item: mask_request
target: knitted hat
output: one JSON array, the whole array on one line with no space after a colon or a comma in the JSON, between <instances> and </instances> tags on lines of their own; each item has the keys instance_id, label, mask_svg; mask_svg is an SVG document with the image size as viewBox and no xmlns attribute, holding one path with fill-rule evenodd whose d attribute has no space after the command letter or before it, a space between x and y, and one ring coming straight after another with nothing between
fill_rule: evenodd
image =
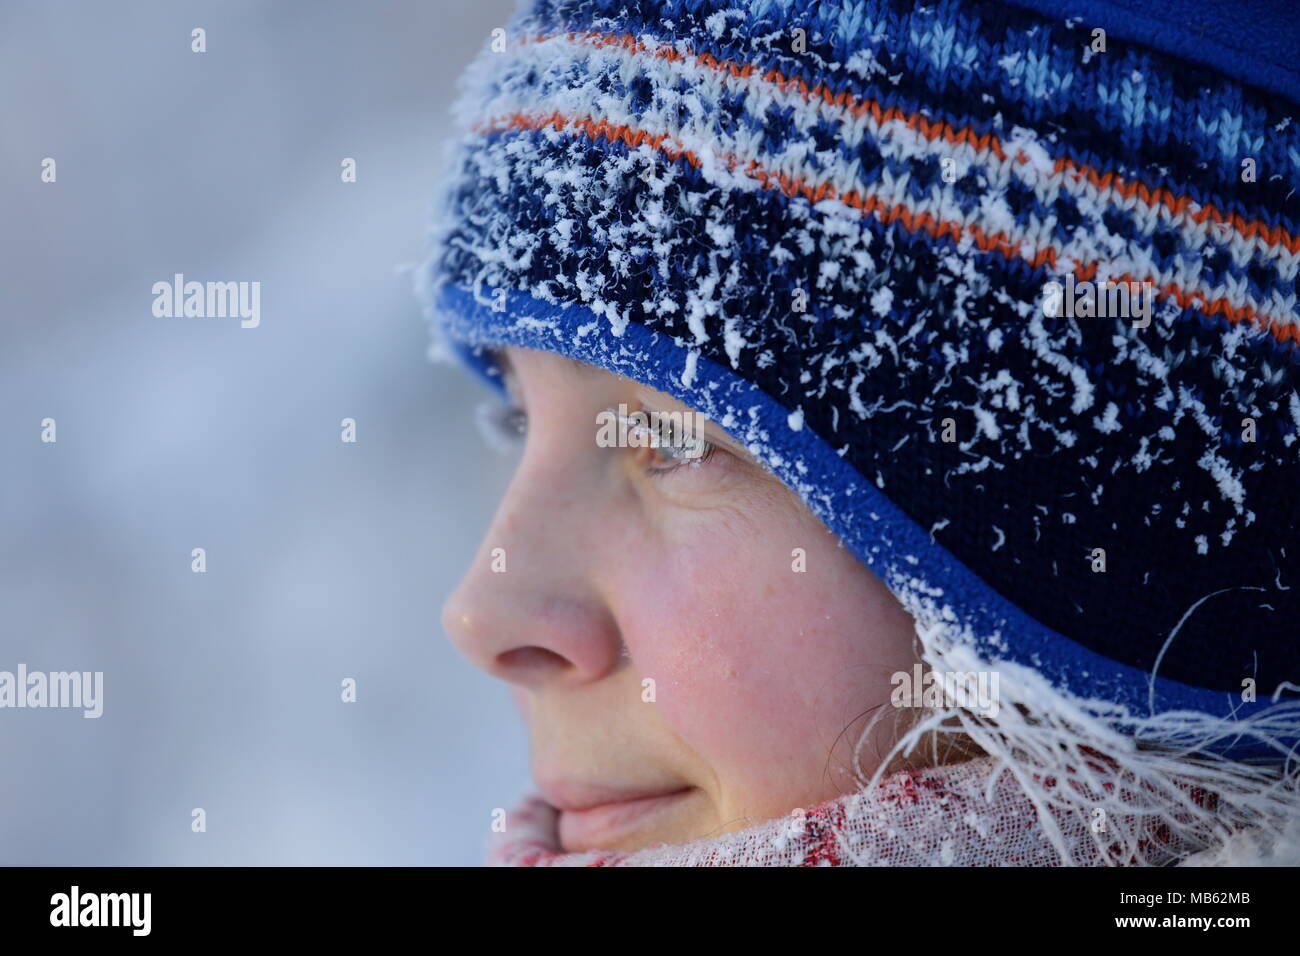
<instances>
[{"instance_id":1,"label":"knitted hat","mask_svg":"<svg viewBox=\"0 0 1300 956\"><path fill-rule=\"evenodd\" d=\"M1300 675L1300 324L1295 287L1300 250L1300 78L1290 63L1300 36L1282 4L1200 3L1190 24L1168 2L1060 4L1070 17L1047 15L1045 1L537 0L523 8L467 71L456 115L465 132L452 147L425 280L439 344L493 380L491 348L511 344L558 352L644 382L703 412L739 439L901 600L948 662L999 667L1050 689L1116 730L1234 757L1281 758L1300 736L1295 700Z\"/></svg>"}]
</instances>

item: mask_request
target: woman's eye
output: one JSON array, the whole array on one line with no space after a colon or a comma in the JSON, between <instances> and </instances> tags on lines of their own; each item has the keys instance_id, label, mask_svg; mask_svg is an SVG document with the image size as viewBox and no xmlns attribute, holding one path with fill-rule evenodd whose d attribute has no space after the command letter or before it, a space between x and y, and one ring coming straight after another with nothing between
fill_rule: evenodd
<instances>
[{"instance_id":1,"label":"woman's eye","mask_svg":"<svg viewBox=\"0 0 1300 956\"><path fill-rule=\"evenodd\" d=\"M669 425L657 424L648 429L649 446L646 450L651 459L649 472L658 475L684 467L697 467L709 459L717 447L697 436L683 434Z\"/></svg>"},{"instance_id":2,"label":"woman's eye","mask_svg":"<svg viewBox=\"0 0 1300 956\"><path fill-rule=\"evenodd\" d=\"M652 470L659 472L674 470L679 467L690 467L704 463L711 457L715 449L712 445L703 442L701 447L696 454L687 454L684 449L665 446L649 450L655 455L652 465Z\"/></svg>"},{"instance_id":3,"label":"woman's eye","mask_svg":"<svg viewBox=\"0 0 1300 956\"><path fill-rule=\"evenodd\" d=\"M659 420L642 417L638 419L624 416L622 420L627 429L628 440L632 447L628 449L645 467L645 472L652 477L660 477L683 468L696 468L710 460L718 450L717 446L668 419ZM490 400L479 404L476 410L476 422L484 441L498 452L511 453L518 451L526 439L528 427L528 415L521 406L499 400Z\"/></svg>"},{"instance_id":4,"label":"woman's eye","mask_svg":"<svg viewBox=\"0 0 1300 956\"><path fill-rule=\"evenodd\" d=\"M521 407L497 401L485 401L476 408L476 419L480 433L488 445L499 451L513 451L523 442L527 429L527 414Z\"/></svg>"}]
</instances>

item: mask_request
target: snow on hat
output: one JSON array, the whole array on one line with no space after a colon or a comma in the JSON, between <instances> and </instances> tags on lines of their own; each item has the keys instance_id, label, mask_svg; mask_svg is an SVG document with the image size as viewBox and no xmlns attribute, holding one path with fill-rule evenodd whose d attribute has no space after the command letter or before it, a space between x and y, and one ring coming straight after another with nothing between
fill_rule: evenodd
<instances>
[{"instance_id":1,"label":"snow on hat","mask_svg":"<svg viewBox=\"0 0 1300 956\"><path fill-rule=\"evenodd\" d=\"M492 379L492 348L512 344L557 352L637 379L699 409L743 441L914 614L936 660L1012 673L1031 706L1035 680L1110 729L1221 755L1280 759L1300 736L1295 697L1300 680L1300 330L1295 286L1300 249L1300 78L1289 61L1300 37L1280 3L1202 3L1189 24L1169 1L1064 3L1071 18L1047 15L1048 2L709 0L538 0L524 5L466 72L424 283L439 344Z\"/></svg>"}]
</instances>

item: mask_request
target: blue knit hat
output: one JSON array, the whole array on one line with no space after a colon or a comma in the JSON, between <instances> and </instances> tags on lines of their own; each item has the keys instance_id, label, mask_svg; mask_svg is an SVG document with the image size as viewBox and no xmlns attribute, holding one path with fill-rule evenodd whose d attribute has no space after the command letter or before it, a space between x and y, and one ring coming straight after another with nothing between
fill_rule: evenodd
<instances>
[{"instance_id":1,"label":"blue knit hat","mask_svg":"<svg viewBox=\"0 0 1300 956\"><path fill-rule=\"evenodd\" d=\"M467 71L457 114L465 134L454 144L425 277L439 341L493 380L492 348L510 344L558 352L649 384L703 412L745 443L917 615L948 622L983 660L1031 668L1072 699L1102 703L1118 729L1183 711L1222 721L1227 730L1196 745L1227 756L1277 758L1297 742L1296 693L1300 680L1300 326L1295 285L1300 254L1300 77L1291 64L1300 36L1282 4L1198 3L1192 22L1170 2L1060 4L974 0L799 2L774 0L542 0L526 5Z\"/></svg>"}]
</instances>

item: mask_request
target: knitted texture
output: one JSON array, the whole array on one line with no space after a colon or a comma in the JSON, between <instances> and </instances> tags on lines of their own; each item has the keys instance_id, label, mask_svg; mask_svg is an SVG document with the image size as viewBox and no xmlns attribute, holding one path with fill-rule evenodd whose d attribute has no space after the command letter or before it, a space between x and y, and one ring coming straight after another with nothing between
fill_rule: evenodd
<instances>
[{"instance_id":1,"label":"knitted texture","mask_svg":"<svg viewBox=\"0 0 1300 956\"><path fill-rule=\"evenodd\" d=\"M1203 847L1173 834L1155 817L1145 823L1148 833L1139 858L1125 857L1106 838L1115 822L1100 810L1090 817L1049 805L1041 819L1023 789L990 757L971 761L919 771L904 771L883 779L876 787L741 830L684 844L662 844L631 852L603 850L566 854L557 842L556 809L534 794L506 814L506 831L493 835L486 858L489 866L1021 866L1167 865ZM1120 783L1097 764L1099 808Z\"/></svg>"},{"instance_id":2,"label":"knitted texture","mask_svg":"<svg viewBox=\"0 0 1300 956\"><path fill-rule=\"evenodd\" d=\"M1132 42L1093 50L1093 25L980 0L805 2L539 0L515 16L502 52L483 51L467 74L456 114L466 133L452 153L426 280L440 342L492 378L491 348L510 343L559 352L641 380L699 409L738 437L910 608L923 600L988 660L1033 666L1061 690L1143 718L1178 711L1252 720L1300 686L1298 503L1300 480L1300 318L1296 309L1300 151L1296 105ZM1049 283L1144 282L1154 295L1150 320L1051 306ZM1263 736L1234 735L1214 748L1236 756L1277 756L1296 738L1294 718ZM1255 680L1259 700L1242 700L1244 680Z\"/></svg>"},{"instance_id":3,"label":"knitted texture","mask_svg":"<svg viewBox=\"0 0 1300 956\"><path fill-rule=\"evenodd\" d=\"M1058 18L1070 17L1091 25L1103 25L1110 37L1156 46L1163 51L1207 66L1240 81L1283 96L1294 102L1300 101L1300 69L1295 61L1295 51L1300 48L1300 20L1296 19L1293 5L1279 0L1070 0L1009 0L1012 4Z\"/></svg>"}]
</instances>

